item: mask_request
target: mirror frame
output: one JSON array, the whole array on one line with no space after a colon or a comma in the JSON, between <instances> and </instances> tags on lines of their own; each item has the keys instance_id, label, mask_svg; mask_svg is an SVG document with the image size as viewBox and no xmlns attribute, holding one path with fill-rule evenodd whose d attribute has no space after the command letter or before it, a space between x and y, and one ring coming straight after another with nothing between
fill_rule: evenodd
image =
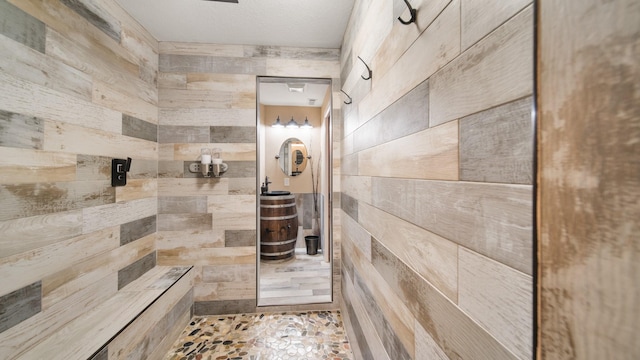
<instances>
[{"instance_id":1,"label":"mirror frame","mask_svg":"<svg viewBox=\"0 0 640 360\"><path fill-rule=\"evenodd\" d=\"M297 176L302 174L306 168L308 163L308 150L304 142L296 137L290 137L283 142L280 148L278 161L280 169L286 176ZM286 150L289 144L301 145L304 150L304 152L297 150L289 154ZM301 164L294 160L294 152L300 152L302 159ZM293 169L294 163L298 165L295 172ZM291 169L288 168L287 165L291 165Z\"/></svg>"},{"instance_id":2,"label":"mirror frame","mask_svg":"<svg viewBox=\"0 0 640 360\"><path fill-rule=\"evenodd\" d=\"M260 188L261 184L260 163L262 156L267 156L261 152L261 139L262 133L260 123L261 116L260 107L260 83L286 83L292 81L321 84L328 84L330 90L328 111L321 114L322 122L328 117L326 125L326 142L323 149L326 154L323 160L326 170L322 180L327 182L327 187L325 216L321 220L326 226L324 234L327 240L326 245L327 257L330 264L330 288L331 298L330 302L313 303L329 305L336 303L335 293L334 274L337 269L334 257L333 218L333 124L334 120L333 107L333 80L328 78L289 77L256 76L256 170L256 246L256 308L261 308L269 307L273 308L310 305L307 303L293 303L285 305L260 304L260 197Z\"/></svg>"}]
</instances>

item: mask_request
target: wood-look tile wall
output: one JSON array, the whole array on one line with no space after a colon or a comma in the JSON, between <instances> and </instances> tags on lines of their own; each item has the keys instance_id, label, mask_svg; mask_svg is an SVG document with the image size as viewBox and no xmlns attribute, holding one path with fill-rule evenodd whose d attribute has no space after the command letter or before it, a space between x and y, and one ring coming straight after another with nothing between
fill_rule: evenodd
<instances>
[{"instance_id":1,"label":"wood-look tile wall","mask_svg":"<svg viewBox=\"0 0 640 360\"><path fill-rule=\"evenodd\" d=\"M343 106L341 207L343 312L356 357L382 359L531 359L533 351L533 291L532 190L533 138L531 114L533 81L533 10L530 0L505 2L493 1L479 3L469 0L411 1L417 12L417 23L407 26L400 24L389 1L356 1L344 41L341 56L342 89L352 97L354 103ZM374 78L367 82L360 77L364 69L356 57L370 60ZM405 8L403 19L410 18Z\"/></svg>"},{"instance_id":2,"label":"wood-look tile wall","mask_svg":"<svg viewBox=\"0 0 640 360\"><path fill-rule=\"evenodd\" d=\"M157 114L157 89L158 43L114 2L54 0L0 0L0 168L0 316L0 359L12 358L87 310L99 304L154 265L157 215ZM133 158L127 187L111 188L111 158Z\"/></svg>"},{"instance_id":3,"label":"wood-look tile wall","mask_svg":"<svg viewBox=\"0 0 640 360\"><path fill-rule=\"evenodd\" d=\"M256 76L321 77L333 79L334 83L339 84L339 50L257 46L178 43L160 42L158 87L159 99L158 260L159 265L195 265L197 274L194 292L195 314L214 314L256 311L256 185L257 179ZM221 149L221 155L230 168L221 178L207 178L188 171L188 164L198 161L202 147ZM340 129L340 112L334 109L335 128ZM339 246L335 246L336 268L339 269ZM339 171L334 178L334 187L339 192ZM339 244L340 231L334 231L334 243ZM335 299L339 298L339 286L335 286ZM338 90L334 89L334 98L339 99ZM340 135L333 146L339 148ZM339 270L335 282L339 284ZM334 106L339 106L340 101L334 101Z\"/></svg>"},{"instance_id":4,"label":"wood-look tile wall","mask_svg":"<svg viewBox=\"0 0 640 360\"><path fill-rule=\"evenodd\" d=\"M538 55L538 175L539 328L539 359L640 359L640 321L640 196L640 41L640 6L636 0L604 2L589 0L573 0L558 2L544 0L539 2Z\"/></svg>"}]
</instances>

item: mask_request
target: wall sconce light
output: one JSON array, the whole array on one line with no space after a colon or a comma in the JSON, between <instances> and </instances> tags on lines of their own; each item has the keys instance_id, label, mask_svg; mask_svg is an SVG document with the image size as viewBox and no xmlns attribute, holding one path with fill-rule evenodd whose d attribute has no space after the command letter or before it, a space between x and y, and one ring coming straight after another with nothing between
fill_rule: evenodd
<instances>
[{"instance_id":1,"label":"wall sconce light","mask_svg":"<svg viewBox=\"0 0 640 360\"><path fill-rule=\"evenodd\" d=\"M272 127L275 128L281 128L285 126L280 122L279 116L278 115L276 122L272 124Z\"/></svg>"},{"instance_id":2,"label":"wall sconce light","mask_svg":"<svg viewBox=\"0 0 640 360\"><path fill-rule=\"evenodd\" d=\"M303 124L299 127L305 129L310 129L314 127L309 123L307 116L306 118L305 116L305 120L304 124Z\"/></svg>"},{"instance_id":3,"label":"wall sconce light","mask_svg":"<svg viewBox=\"0 0 640 360\"><path fill-rule=\"evenodd\" d=\"M299 126L297 122L293 119L293 115L291 119L288 123L287 122L286 128L299 128Z\"/></svg>"}]
</instances>

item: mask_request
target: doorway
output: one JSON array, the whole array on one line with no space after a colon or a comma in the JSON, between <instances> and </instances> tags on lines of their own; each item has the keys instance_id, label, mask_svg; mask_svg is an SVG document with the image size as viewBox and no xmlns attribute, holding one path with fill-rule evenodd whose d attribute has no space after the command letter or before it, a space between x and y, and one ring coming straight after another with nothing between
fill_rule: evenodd
<instances>
[{"instance_id":1,"label":"doorway","mask_svg":"<svg viewBox=\"0 0 640 360\"><path fill-rule=\"evenodd\" d=\"M332 94L331 79L274 77L257 77L257 195L257 306L297 305L332 302L333 287L332 270L332 211L332 148Z\"/></svg>"}]
</instances>

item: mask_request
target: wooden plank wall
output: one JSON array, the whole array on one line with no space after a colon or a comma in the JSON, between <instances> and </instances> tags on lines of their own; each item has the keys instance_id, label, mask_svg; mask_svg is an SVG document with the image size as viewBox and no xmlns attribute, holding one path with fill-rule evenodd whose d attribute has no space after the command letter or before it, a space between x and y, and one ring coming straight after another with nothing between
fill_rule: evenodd
<instances>
[{"instance_id":1,"label":"wooden plank wall","mask_svg":"<svg viewBox=\"0 0 640 360\"><path fill-rule=\"evenodd\" d=\"M539 124L539 244L539 351L541 359L640 359L640 344L638 340L640 312L640 93L640 7L637 1L627 0L604 2L589 0L576 0L557 2L544 0L539 5L539 95L538 104Z\"/></svg>"},{"instance_id":2,"label":"wooden plank wall","mask_svg":"<svg viewBox=\"0 0 640 360\"><path fill-rule=\"evenodd\" d=\"M10 359L57 330L62 325L95 306L156 264L155 248L157 213L157 102L158 43L113 1L0 0L0 157L0 315L0 358ZM111 158L133 158L127 187L111 188Z\"/></svg>"},{"instance_id":3,"label":"wooden plank wall","mask_svg":"<svg viewBox=\"0 0 640 360\"><path fill-rule=\"evenodd\" d=\"M197 274L194 292L194 310L196 314L218 314L256 311L256 183L257 179L256 106L256 76L318 77L331 78L339 86L339 49L325 49L160 42L159 47L159 63L158 90L159 94L158 263L164 265L194 265ZM203 147L220 149L223 160L230 166L222 178L206 178L188 171L188 164L197 161ZM334 299L339 299L340 282L339 209L336 209L334 235L335 244ZM336 132L341 128L339 87L332 90L335 98L333 112ZM334 191L339 191L340 172L334 173ZM340 137L338 131L333 147L340 149ZM340 164L339 153L335 157L334 168ZM337 303L329 306L337 308Z\"/></svg>"},{"instance_id":4,"label":"wooden plank wall","mask_svg":"<svg viewBox=\"0 0 640 360\"><path fill-rule=\"evenodd\" d=\"M391 2L384 0L356 1L343 43L341 57L341 87L354 100L351 105L343 105L342 172L342 310L356 357L382 359L531 359L533 352L533 229L532 225L533 137L531 113L533 85L533 7L530 0L477 2L472 0L410 1L417 10L417 22L408 26L400 24ZM374 73L371 81L361 79L366 71L357 56L367 60ZM410 18L406 6L402 18Z\"/></svg>"}]
</instances>

